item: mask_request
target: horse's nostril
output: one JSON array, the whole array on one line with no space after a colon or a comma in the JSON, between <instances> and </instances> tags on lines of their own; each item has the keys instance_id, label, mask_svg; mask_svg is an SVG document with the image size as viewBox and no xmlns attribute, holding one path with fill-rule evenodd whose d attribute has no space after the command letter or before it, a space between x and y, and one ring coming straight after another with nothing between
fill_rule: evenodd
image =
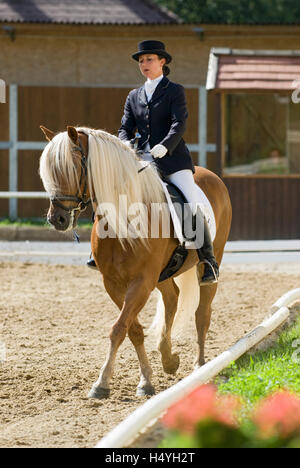
<instances>
[{"instance_id":1,"label":"horse's nostril","mask_svg":"<svg viewBox=\"0 0 300 468\"><path fill-rule=\"evenodd\" d=\"M58 223L62 225L65 224L65 220L66 221L64 217L63 216L59 216L58 219Z\"/></svg>"}]
</instances>

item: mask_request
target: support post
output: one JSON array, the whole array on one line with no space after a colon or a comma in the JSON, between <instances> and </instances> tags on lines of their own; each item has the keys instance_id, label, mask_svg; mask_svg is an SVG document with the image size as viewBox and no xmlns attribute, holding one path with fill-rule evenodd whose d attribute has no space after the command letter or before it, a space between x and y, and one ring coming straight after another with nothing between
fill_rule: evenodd
<instances>
[{"instance_id":1,"label":"support post","mask_svg":"<svg viewBox=\"0 0 300 468\"><path fill-rule=\"evenodd\" d=\"M199 95L199 101L198 99L199 104L198 117L199 115L198 122L199 144L198 163L199 165L206 168L207 166L207 93L206 86L200 86L198 91Z\"/></svg>"},{"instance_id":2,"label":"support post","mask_svg":"<svg viewBox=\"0 0 300 468\"><path fill-rule=\"evenodd\" d=\"M215 109L216 122L216 147L217 145L216 154L217 159L216 168L216 172L219 177L223 176L222 175L223 169L223 156L224 150L223 145L224 143L223 138L223 124L222 97L220 93L215 94L216 110Z\"/></svg>"},{"instance_id":3,"label":"support post","mask_svg":"<svg viewBox=\"0 0 300 468\"><path fill-rule=\"evenodd\" d=\"M9 191L15 192L18 191L18 151L17 147L18 137L18 88L16 84L11 84L9 88L9 136L11 145L9 151ZM12 220L17 219L18 213L18 203L16 198L9 199L9 216Z\"/></svg>"}]
</instances>

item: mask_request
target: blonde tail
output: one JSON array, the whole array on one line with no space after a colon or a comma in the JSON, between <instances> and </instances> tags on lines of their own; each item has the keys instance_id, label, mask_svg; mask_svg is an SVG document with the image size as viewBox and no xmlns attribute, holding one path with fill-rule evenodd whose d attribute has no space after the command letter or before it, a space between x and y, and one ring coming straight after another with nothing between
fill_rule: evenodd
<instances>
[{"instance_id":1,"label":"blonde tail","mask_svg":"<svg viewBox=\"0 0 300 468\"><path fill-rule=\"evenodd\" d=\"M197 271L196 266L177 277L174 280L179 289L178 305L172 329L172 338L178 338L186 329L190 321L194 316L195 312L198 307L200 299L200 288L197 276ZM155 336L157 343L159 343L165 326L165 308L162 295L158 290L158 299L156 311L156 314L149 330Z\"/></svg>"},{"instance_id":2,"label":"blonde tail","mask_svg":"<svg viewBox=\"0 0 300 468\"><path fill-rule=\"evenodd\" d=\"M198 279L197 274L197 268L195 265L194 267L174 279L175 282L179 289L179 294L177 311L175 317L172 329L172 338L178 338L186 329L190 321L190 320L194 320L194 316L195 312L199 305L200 299L200 288Z\"/></svg>"}]
</instances>

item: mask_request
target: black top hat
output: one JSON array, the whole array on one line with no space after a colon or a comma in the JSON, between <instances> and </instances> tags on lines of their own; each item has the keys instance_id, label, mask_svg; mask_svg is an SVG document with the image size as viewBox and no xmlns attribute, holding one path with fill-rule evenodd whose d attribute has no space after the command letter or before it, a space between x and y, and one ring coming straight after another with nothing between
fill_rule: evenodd
<instances>
[{"instance_id":1,"label":"black top hat","mask_svg":"<svg viewBox=\"0 0 300 468\"><path fill-rule=\"evenodd\" d=\"M170 63L172 59L171 55L166 52L164 43L159 41L151 40L147 40L140 42L138 45L138 52L134 53L131 57L137 61L139 60L139 56L145 54L156 54L165 58L166 58L166 63Z\"/></svg>"}]
</instances>

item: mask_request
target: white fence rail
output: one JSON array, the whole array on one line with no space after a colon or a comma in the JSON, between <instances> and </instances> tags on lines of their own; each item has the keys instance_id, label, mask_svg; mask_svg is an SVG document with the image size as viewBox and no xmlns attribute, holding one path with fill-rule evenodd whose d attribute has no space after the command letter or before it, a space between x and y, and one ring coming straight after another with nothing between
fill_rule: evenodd
<instances>
[{"instance_id":1,"label":"white fence rail","mask_svg":"<svg viewBox=\"0 0 300 468\"><path fill-rule=\"evenodd\" d=\"M4 192L0 192L0 199L44 199L49 198L49 194L46 192L26 192L2 191Z\"/></svg>"}]
</instances>

